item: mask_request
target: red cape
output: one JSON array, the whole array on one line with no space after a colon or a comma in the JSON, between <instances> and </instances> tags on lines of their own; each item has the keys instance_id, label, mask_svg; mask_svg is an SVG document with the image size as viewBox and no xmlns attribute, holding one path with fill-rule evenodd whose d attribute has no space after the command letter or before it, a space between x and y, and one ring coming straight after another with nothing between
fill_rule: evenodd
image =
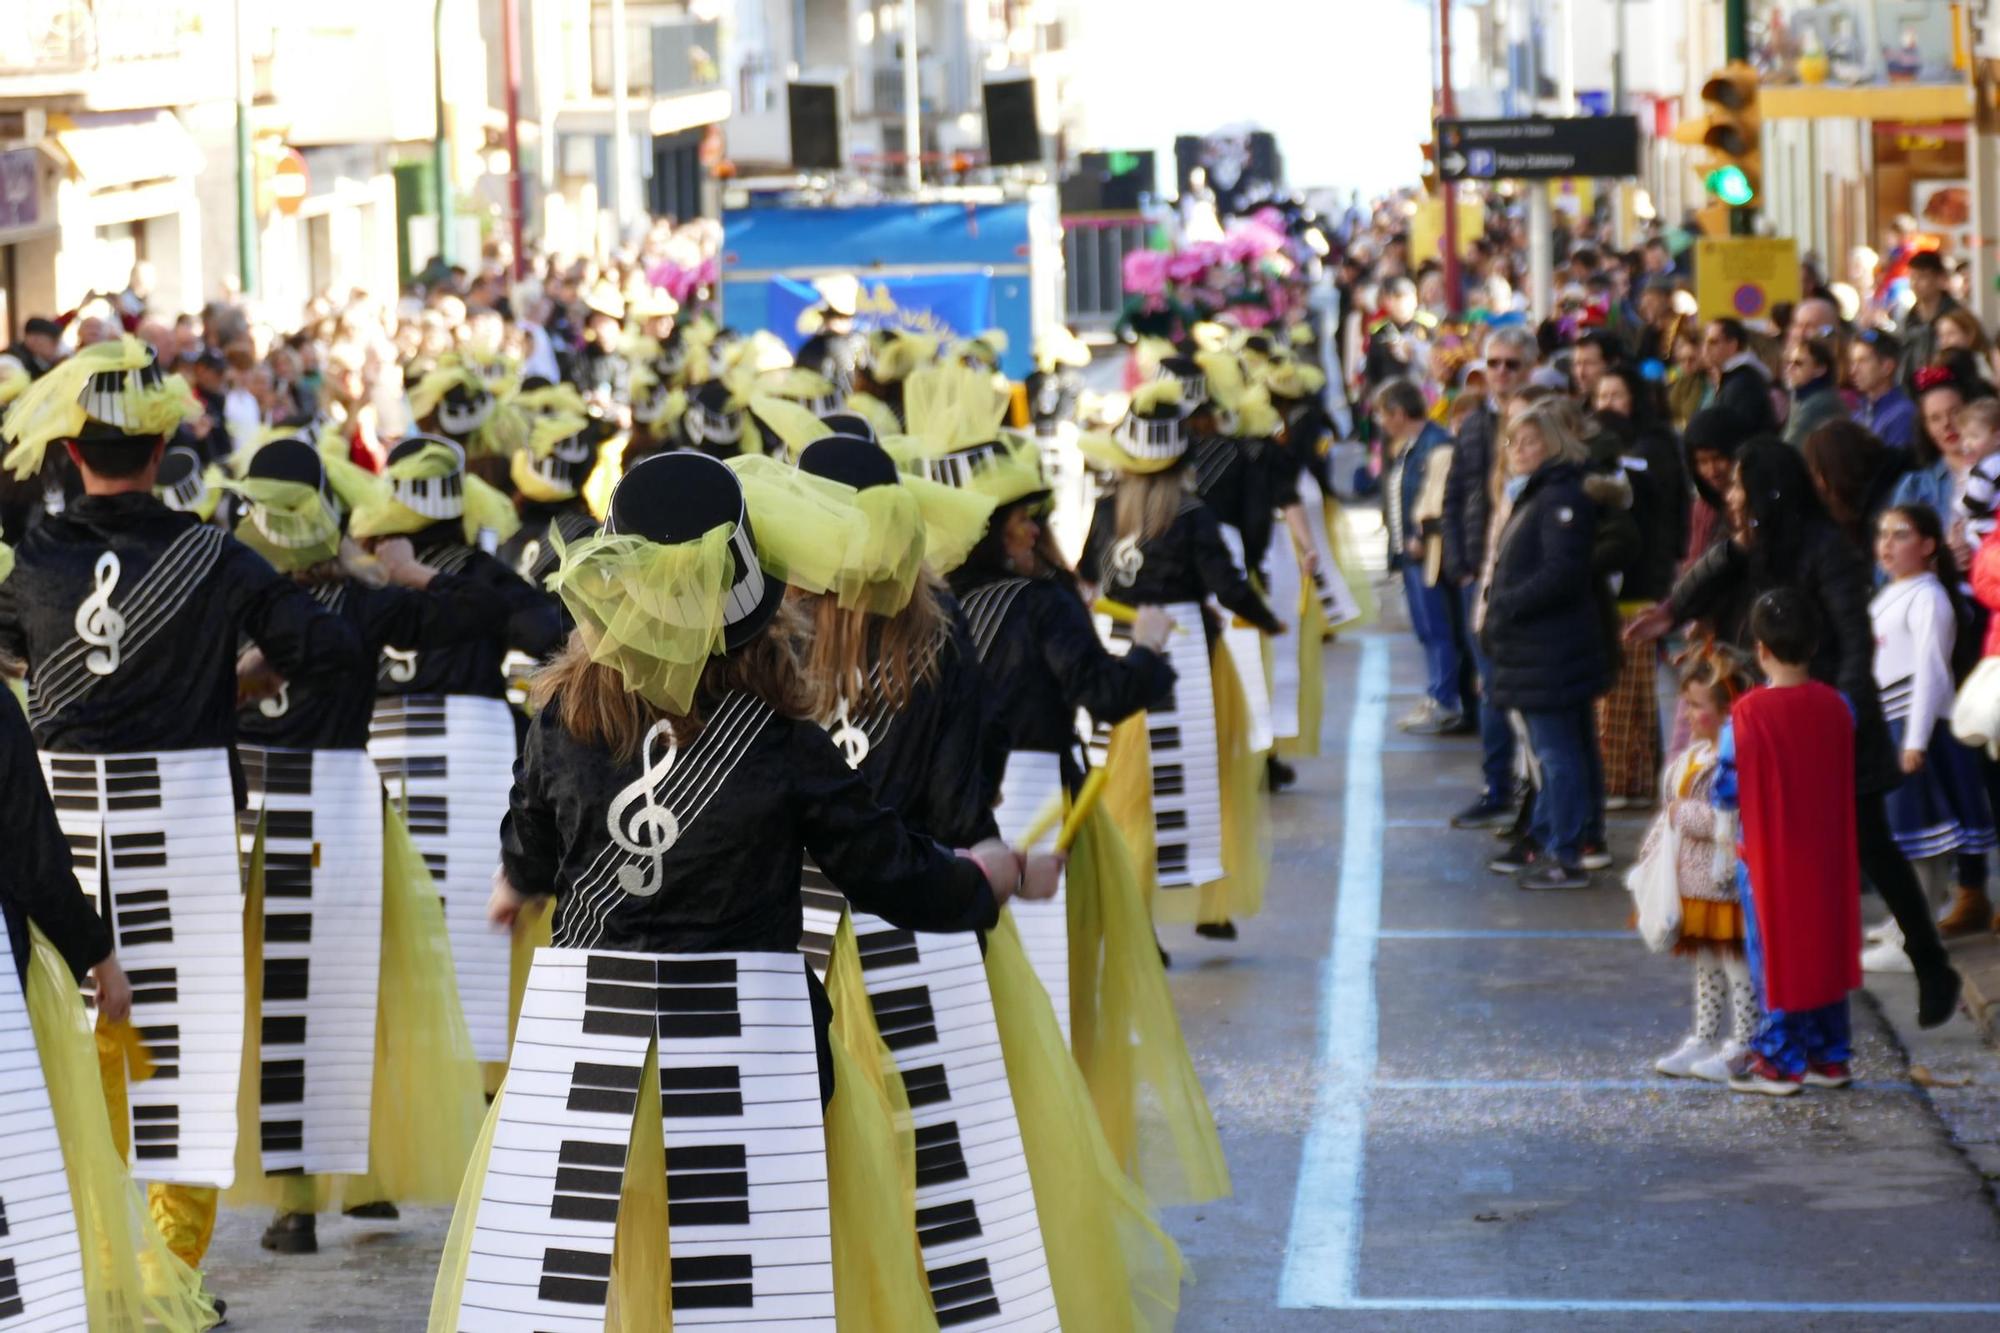
<instances>
[{"instance_id":1,"label":"red cape","mask_svg":"<svg viewBox=\"0 0 2000 1333\"><path fill-rule=\"evenodd\" d=\"M1764 969L1765 1001L1770 1008L1795 1012L1836 1003L1861 984L1859 874L1855 826L1854 727L1851 711L1840 693L1817 681L1790 688L1759 688L1742 697L1732 709L1745 865L1749 872Z\"/></svg>"}]
</instances>

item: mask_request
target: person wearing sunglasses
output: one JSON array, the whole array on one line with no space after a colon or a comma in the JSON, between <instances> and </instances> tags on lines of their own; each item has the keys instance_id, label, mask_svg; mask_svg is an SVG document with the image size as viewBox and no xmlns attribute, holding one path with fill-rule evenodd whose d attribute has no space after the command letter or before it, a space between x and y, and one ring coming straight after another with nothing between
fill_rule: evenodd
<instances>
[{"instance_id":1,"label":"person wearing sunglasses","mask_svg":"<svg viewBox=\"0 0 2000 1333\"><path fill-rule=\"evenodd\" d=\"M1838 359L1834 342L1812 336L1792 341L1786 352L1784 366L1791 404L1783 434L1786 442L1799 447L1813 430L1826 423L1847 418L1849 412L1836 387Z\"/></svg>"}]
</instances>

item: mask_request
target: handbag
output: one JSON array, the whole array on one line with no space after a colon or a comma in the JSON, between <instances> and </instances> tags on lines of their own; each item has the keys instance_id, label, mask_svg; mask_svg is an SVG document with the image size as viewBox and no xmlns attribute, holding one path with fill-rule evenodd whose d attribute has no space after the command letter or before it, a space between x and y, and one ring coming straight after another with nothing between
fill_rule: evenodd
<instances>
[{"instance_id":1,"label":"handbag","mask_svg":"<svg viewBox=\"0 0 2000 1333\"><path fill-rule=\"evenodd\" d=\"M1679 833L1674 829L1668 812L1663 809L1658 817L1658 824L1642 855L1627 872L1624 883L1633 897L1639 933L1651 953L1664 953L1679 941L1682 921L1682 906L1678 884Z\"/></svg>"}]
</instances>

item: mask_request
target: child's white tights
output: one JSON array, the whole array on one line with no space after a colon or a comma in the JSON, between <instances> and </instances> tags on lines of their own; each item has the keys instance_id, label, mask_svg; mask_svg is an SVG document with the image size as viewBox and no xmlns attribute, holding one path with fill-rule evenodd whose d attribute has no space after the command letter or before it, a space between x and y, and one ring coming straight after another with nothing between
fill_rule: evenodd
<instances>
[{"instance_id":1,"label":"child's white tights","mask_svg":"<svg viewBox=\"0 0 2000 1333\"><path fill-rule=\"evenodd\" d=\"M1758 1018L1758 1006L1745 959L1739 955L1717 950L1704 950L1694 958L1695 1038L1714 1045L1719 1039L1725 1003L1730 1010L1732 1039L1740 1044L1747 1044L1755 1030Z\"/></svg>"}]
</instances>

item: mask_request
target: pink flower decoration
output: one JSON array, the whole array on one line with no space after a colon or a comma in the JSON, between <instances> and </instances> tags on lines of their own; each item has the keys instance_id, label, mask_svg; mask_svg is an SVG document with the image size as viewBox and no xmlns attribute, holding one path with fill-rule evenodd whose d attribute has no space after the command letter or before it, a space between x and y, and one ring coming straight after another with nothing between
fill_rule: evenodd
<instances>
[{"instance_id":1,"label":"pink flower decoration","mask_svg":"<svg viewBox=\"0 0 2000 1333\"><path fill-rule=\"evenodd\" d=\"M1123 262L1122 273L1126 292L1147 296L1157 296L1163 289L1167 279L1168 254L1159 251L1141 250L1128 253Z\"/></svg>"}]
</instances>

